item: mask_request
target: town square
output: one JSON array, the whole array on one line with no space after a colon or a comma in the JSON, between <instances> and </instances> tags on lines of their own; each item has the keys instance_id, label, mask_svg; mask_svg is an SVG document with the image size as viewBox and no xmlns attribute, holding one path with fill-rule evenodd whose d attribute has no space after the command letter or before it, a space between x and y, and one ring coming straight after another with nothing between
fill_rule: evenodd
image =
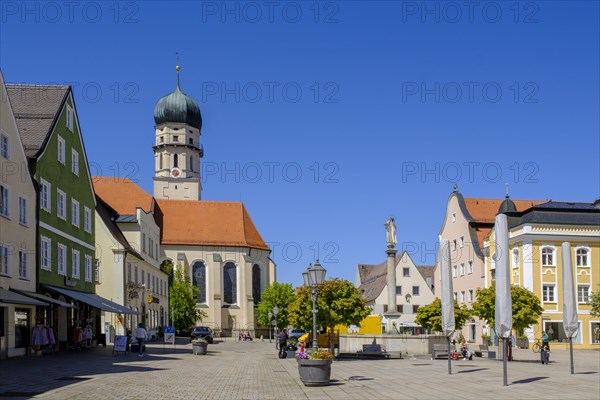
<instances>
[{"instance_id":1,"label":"town square","mask_svg":"<svg viewBox=\"0 0 600 400\"><path fill-rule=\"evenodd\" d=\"M437 398L596 399L600 397L600 23L600 2L502 1L463 2L441 1L122 1L2 1L0 10L0 398L388 399Z\"/></svg>"}]
</instances>

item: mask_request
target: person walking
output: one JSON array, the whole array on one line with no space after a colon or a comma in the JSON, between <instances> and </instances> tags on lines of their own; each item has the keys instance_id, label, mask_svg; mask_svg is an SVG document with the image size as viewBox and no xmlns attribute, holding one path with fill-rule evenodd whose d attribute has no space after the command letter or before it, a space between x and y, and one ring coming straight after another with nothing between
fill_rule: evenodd
<instances>
[{"instance_id":1,"label":"person walking","mask_svg":"<svg viewBox=\"0 0 600 400\"><path fill-rule=\"evenodd\" d=\"M148 336L147 332L144 328L142 323L139 323L137 328L135 332L135 337L137 338L139 349L139 353L138 355L140 358L143 357L144 342L146 341Z\"/></svg>"},{"instance_id":2,"label":"person walking","mask_svg":"<svg viewBox=\"0 0 600 400\"><path fill-rule=\"evenodd\" d=\"M286 351L288 336L287 329L284 328L278 335L279 351L279 358L285 358L287 354Z\"/></svg>"}]
</instances>

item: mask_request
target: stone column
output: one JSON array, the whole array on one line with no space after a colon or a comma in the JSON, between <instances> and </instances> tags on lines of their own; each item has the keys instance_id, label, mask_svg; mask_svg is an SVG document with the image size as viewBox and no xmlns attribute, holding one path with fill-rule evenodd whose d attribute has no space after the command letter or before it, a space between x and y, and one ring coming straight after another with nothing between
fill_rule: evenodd
<instances>
[{"instance_id":1,"label":"stone column","mask_svg":"<svg viewBox=\"0 0 600 400\"><path fill-rule=\"evenodd\" d=\"M397 306L396 297L396 257L397 251L394 244L388 244L388 247L386 251L387 257L387 275L386 279L387 287L387 299L388 311L383 314L386 320L386 334L398 334L399 326L399 321L401 314L396 310Z\"/></svg>"}]
</instances>

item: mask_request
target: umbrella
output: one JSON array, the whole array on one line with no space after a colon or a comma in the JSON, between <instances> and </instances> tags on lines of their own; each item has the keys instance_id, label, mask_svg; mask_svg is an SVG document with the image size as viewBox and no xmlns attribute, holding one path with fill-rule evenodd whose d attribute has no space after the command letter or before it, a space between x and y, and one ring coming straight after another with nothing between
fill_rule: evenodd
<instances>
[{"instance_id":1,"label":"umbrella","mask_svg":"<svg viewBox=\"0 0 600 400\"><path fill-rule=\"evenodd\" d=\"M495 227L496 249L494 259L496 267L495 306L495 331L498 336L506 339L510 336L512 328L512 308L510 278L509 257L508 228L508 223L507 216L503 214L497 214L495 222ZM503 340L503 364L504 386L507 386L507 340Z\"/></svg>"},{"instance_id":2,"label":"umbrella","mask_svg":"<svg viewBox=\"0 0 600 400\"><path fill-rule=\"evenodd\" d=\"M451 375L450 346L450 335L454 332L455 328L454 306L453 287L451 265L450 247L449 240L443 240L441 244L439 257L441 268L441 292L442 314L442 330L447 339L448 351L448 371Z\"/></svg>"},{"instance_id":3,"label":"umbrella","mask_svg":"<svg viewBox=\"0 0 600 400\"><path fill-rule=\"evenodd\" d=\"M569 339L571 370L571 374L574 374L573 354L572 341L572 337L576 335L578 330L578 322L577 309L575 295L575 289L573 279L573 273L571 255L571 246L569 242L562 242L562 270L563 292L563 327L565 334Z\"/></svg>"}]
</instances>

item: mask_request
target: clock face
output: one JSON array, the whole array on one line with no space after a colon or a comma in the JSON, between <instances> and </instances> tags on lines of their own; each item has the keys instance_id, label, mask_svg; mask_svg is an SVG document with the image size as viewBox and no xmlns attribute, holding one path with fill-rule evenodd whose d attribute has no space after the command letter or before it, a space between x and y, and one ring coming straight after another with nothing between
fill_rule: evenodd
<instances>
[{"instance_id":1,"label":"clock face","mask_svg":"<svg viewBox=\"0 0 600 400\"><path fill-rule=\"evenodd\" d=\"M180 177L181 175L181 170L178 168L172 168L170 172L171 177L176 178Z\"/></svg>"}]
</instances>

